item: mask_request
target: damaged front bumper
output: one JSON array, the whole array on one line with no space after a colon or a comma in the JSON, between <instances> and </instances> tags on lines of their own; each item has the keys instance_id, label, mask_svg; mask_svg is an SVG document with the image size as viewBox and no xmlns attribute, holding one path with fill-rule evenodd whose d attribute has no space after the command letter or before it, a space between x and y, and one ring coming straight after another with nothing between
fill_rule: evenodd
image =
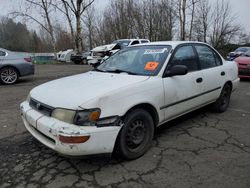
<instances>
[{"instance_id":1,"label":"damaged front bumper","mask_svg":"<svg viewBox=\"0 0 250 188\"><path fill-rule=\"evenodd\" d=\"M22 119L27 130L38 140L43 144L55 151L61 154L69 156L93 155L96 154L105 154L112 153L115 143L118 134L121 128L118 117L114 117L107 119L102 119L98 122L98 126L78 126L60 121L54 118L46 116L35 110L30 107L28 102L26 101L20 105Z\"/></svg>"}]
</instances>

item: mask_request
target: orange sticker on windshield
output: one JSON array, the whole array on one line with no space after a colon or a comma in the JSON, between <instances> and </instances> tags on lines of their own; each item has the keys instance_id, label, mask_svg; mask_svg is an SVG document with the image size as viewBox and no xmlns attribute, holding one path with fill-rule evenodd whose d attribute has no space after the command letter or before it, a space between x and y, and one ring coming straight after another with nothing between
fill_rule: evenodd
<instances>
[{"instance_id":1,"label":"orange sticker on windshield","mask_svg":"<svg viewBox=\"0 0 250 188\"><path fill-rule=\"evenodd\" d=\"M153 71L158 67L159 63L160 62L147 62L144 68L144 70L151 71Z\"/></svg>"}]
</instances>

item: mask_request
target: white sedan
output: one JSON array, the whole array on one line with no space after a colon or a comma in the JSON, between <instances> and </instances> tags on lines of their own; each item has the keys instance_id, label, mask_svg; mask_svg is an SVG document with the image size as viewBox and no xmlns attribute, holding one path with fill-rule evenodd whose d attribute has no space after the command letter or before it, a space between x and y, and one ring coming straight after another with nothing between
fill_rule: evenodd
<instances>
[{"instance_id":1,"label":"white sedan","mask_svg":"<svg viewBox=\"0 0 250 188\"><path fill-rule=\"evenodd\" d=\"M205 43L191 42L155 42L129 47L122 50L112 56L94 70L89 72L49 82L34 88L30 93L26 101L21 104L21 113L25 126L30 133L43 144L63 155L76 156L98 154L111 154L115 149L124 159L134 159L143 155L150 147L156 127L175 118L206 105L210 104L216 112L224 112L229 104L231 92L236 89L239 82L237 66L234 62L226 62L217 51Z\"/></svg>"}]
</instances>

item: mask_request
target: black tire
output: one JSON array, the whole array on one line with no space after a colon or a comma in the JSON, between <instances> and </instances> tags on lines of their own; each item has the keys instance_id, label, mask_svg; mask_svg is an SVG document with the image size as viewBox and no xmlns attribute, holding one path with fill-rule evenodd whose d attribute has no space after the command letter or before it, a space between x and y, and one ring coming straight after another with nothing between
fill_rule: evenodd
<instances>
[{"instance_id":1,"label":"black tire","mask_svg":"<svg viewBox=\"0 0 250 188\"><path fill-rule=\"evenodd\" d=\"M116 149L115 147L117 154L125 159L130 160L138 158L144 154L150 147L153 139L154 133L154 125L153 120L150 114L146 111L142 109L135 109L126 115L124 119L124 125L121 130L118 136L116 143Z\"/></svg>"},{"instance_id":2,"label":"black tire","mask_svg":"<svg viewBox=\"0 0 250 188\"><path fill-rule=\"evenodd\" d=\"M19 78L19 74L17 70L15 68L11 67L6 67L0 70L0 81L2 84L9 85L13 84L17 82Z\"/></svg>"},{"instance_id":3,"label":"black tire","mask_svg":"<svg viewBox=\"0 0 250 188\"><path fill-rule=\"evenodd\" d=\"M231 86L229 84L225 84L221 92L220 96L217 100L212 106L212 110L215 112L220 113L222 113L226 111L229 105L230 101L231 94L232 90Z\"/></svg>"}]
</instances>

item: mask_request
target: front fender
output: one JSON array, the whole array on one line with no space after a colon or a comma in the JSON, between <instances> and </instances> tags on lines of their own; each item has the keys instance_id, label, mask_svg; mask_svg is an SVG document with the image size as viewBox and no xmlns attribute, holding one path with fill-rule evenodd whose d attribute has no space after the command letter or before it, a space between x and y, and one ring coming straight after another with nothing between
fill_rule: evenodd
<instances>
[{"instance_id":1,"label":"front fender","mask_svg":"<svg viewBox=\"0 0 250 188\"><path fill-rule=\"evenodd\" d=\"M123 116L132 108L137 105L142 104L149 104L153 106L156 110L158 114L160 123L164 118L164 113L159 109L160 105L164 103L164 93L162 81L162 78L158 77L153 77L143 82L137 83L106 94L98 98L96 98L81 105L81 107L86 109L95 108L101 108L101 118L112 116Z\"/></svg>"}]
</instances>

